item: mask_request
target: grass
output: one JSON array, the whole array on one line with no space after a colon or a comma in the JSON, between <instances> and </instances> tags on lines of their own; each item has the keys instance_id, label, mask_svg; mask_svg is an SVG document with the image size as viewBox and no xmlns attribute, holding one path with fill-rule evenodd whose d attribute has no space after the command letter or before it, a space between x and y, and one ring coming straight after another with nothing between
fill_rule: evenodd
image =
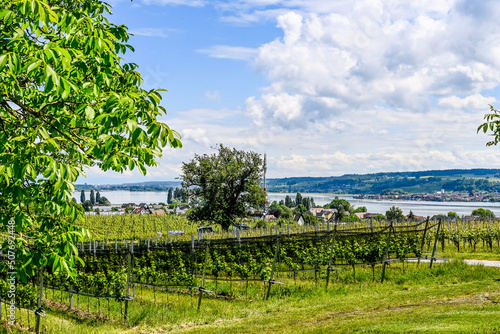
<instances>
[{"instance_id":1,"label":"grass","mask_svg":"<svg viewBox=\"0 0 500 334\"><path fill-rule=\"evenodd\" d=\"M285 276L276 279L287 284L273 286L270 300L264 301L264 287L262 283L252 284L245 298L245 283L233 284L232 291L238 298L230 297L230 283L218 282L218 293L226 296L203 298L200 312L196 308L198 298L197 291L163 292L136 288L136 300L130 303L129 319L125 322L121 320L120 303L112 300L110 317L97 315L97 302L91 298L90 313L87 313L87 299L80 297L80 312L66 313L66 305L51 304L42 323L43 330L46 325L49 333L260 333L419 333L500 333L500 269L481 266L468 266L463 261L457 260L448 263L436 264L430 270L428 264L422 263L417 267L416 263L405 264L405 271L400 263L390 264L384 284L372 280L371 267L357 268L355 281L348 267L338 273L328 289L324 289L325 280L320 280L317 287L315 280L299 278L295 281ZM106 315L108 306L101 301L101 309ZM3 332L16 333L20 330L2 328ZM381 267L377 265L376 276L380 279ZM214 290L214 282L209 282L206 288ZM60 301L60 294L56 291L54 300Z\"/></svg>"}]
</instances>

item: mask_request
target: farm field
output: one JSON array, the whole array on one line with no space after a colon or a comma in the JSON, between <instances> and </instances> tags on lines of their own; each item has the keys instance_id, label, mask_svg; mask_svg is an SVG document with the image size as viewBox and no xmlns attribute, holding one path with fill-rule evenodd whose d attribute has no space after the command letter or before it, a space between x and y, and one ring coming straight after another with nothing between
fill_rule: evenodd
<instances>
[{"instance_id":1,"label":"farm field","mask_svg":"<svg viewBox=\"0 0 500 334\"><path fill-rule=\"evenodd\" d=\"M145 240L135 244L134 265L131 271L135 285L128 292L135 297L127 306L124 297L127 264L118 253L105 255L105 249L82 250L88 268L81 274L90 281L76 280L71 289L85 292L72 298L72 310L69 310L69 293L58 290L68 290L68 284L49 275L45 277L44 308L47 313L41 323L42 332L51 333L340 333L350 332L397 333L419 332L498 333L500 329L500 268L466 265L462 259L500 259L496 222L472 224L442 224L439 234L435 225L429 228L424 239L423 253L419 253L423 224L413 225L411 233L401 232L411 226L400 226L392 231L373 223L375 234L367 233L360 226L340 227L333 240L331 232L319 232L311 227L276 243L276 236L256 237L241 240L241 245L225 242L222 235L212 235L211 242L202 242L193 250L189 250L189 238L184 242L168 240L166 250L145 249ZM451 261L444 263L420 263L397 260L421 254L430 257L435 244L438 257L447 257ZM23 328L33 327L33 314L22 311ZM332 266L339 270L325 271L329 253L333 259ZM383 261L385 248L392 261L384 268ZM4 327L2 332L13 333L21 332L18 328ZM200 295L199 286L211 292ZM106 287L105 275L114 289ZM102 297L87 299L85 293ZM270 290L268 280L276 281ZM371 256L376 263L371 265L368 260ZM457 248L457 232L461 243ZM104 262L108 269L100 269ZM112 298L103 297L105 291ZM170 266L177 266L174 272ZM303 253L294 250L304 249Z\"/></svg>"}]
</instances>

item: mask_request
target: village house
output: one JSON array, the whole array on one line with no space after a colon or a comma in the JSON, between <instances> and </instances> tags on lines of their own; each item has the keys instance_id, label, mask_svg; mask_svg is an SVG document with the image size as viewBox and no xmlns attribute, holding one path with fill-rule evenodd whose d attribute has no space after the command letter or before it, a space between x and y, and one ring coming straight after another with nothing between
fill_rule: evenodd
<instances>
[{"instance_id":1,"label":"village house","mask_svg":"<svg viewBox=\"0 0 500 334\"><path fill-rule=\"evenodd\" d=\"M166 215L165 211L162 209L154 209L156 210L152 210L151 213L151 214L155 215L162 216Z\"/></svg>"},{"instance_id":2,"label":"village house","mask_svg":"<svg viewBox=\"0 0 500 334\"><path fill-rule=\"evenodd\" d=\"M303 215L300 213L296 213L298 214L294 214L293 219L293 221L297 223L300 226L304 225L305 221Z\"/></svg>"}]
</instances>

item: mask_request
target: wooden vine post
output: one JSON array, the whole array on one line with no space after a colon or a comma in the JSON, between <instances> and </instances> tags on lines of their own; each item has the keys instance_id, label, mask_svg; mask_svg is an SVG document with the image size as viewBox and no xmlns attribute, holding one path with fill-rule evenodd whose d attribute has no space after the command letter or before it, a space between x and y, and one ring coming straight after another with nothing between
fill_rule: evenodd
<instances>
[{"instance_id":1,"label":"wooden vine post","mask_svg":"<svg viewBox=\"0 0 500 334\"><path fill-rule=\"evenodd\" d=\"M198 305L197 309L200 310L203 292L211 292L204 288L205 279L206 267L208 260L209 248L210 240L208 240L205 253L205 258L203 266L202 278L202 282L200 287L199 288L199 296Z\"/></svg>"},{"instance_id":2,"label":"wooden vine post","mask_svg":"<svg viewBox=\"0 0 500 334\"><path fill-rule=\"evenodd\" d=\"M441 225L441 220L439 220L439 221L435 238L432 255L430 261L430 268L432 268L433 263L435 259L435 255L437 248L437 244L439 236Z\"/></svg>"},{"instance_id":3,"label":"wooden vine post","mask_svg":"<svg viewBox=\"0 0 500 334\"><path fill-rule=\"evenodd\" d=\"M124 316L124 320L127 320L128 312L128 303L130 299L130 294L129 296L131 281L132 254L130 250L128 252L128 264L127 277L126 292L125 301Z\"/></svg>"},{"instance_id":4,"label":"wooden vine post","mask_svg":"<svg viewBox=\"0 0 500 334\"><path fill-rule=\"evenodd\" d=\"M271 289L271 285L276 282L273 281L274 272L275 270L276 264L278 257L280 245L280 237L278 234L277 242L275 248L275 253L273 263L271 270L270 278L268 282L268 290L266 296L266 300L269 298Z\"/></svg>"},{"instance_id":5,"label":"wooden vine post","mask_svg":"<svg viewBox=\"0 0 500 334\"><path fill-rule=\"evenodd\" d=\"M387 238L387 243L385 251L384 259L383 264L382 275L381 279L381 283L383 283L385 276L385 272L387 263L388 253L391 241L391 235L393 231L393 228L392 221L389 226L389 232Z\"/></svg>"},{"instance_id":6,"label":"wooden vine post","mask_svg":"<svg viewBox=\"0 0 500 334\"><path fill-rule=\"evenodd\" d=\"M38 334L40 333L40 319L44 312L41 307L43 296L43 275L44 267L41 267L39 275L40 275L39 280L39 293L37 301L37 310L35 311L36 319L35 332Z\"/></svg>"},{"instance_id":7,"label":"wooden vine post","mask_svg":"<svg viewBox=\"0 0 500 334\"><path fill-rule=\"evenodd\" d=\"M418 259L417 266L421 263L420 262L422 256L425 243L425 239L428 227L429 221L429 216L428 216L425 224L424 231L422 238L420 250L420 255Z\"/></svg>"},{"instance_id":8,"label":"wooden vine post","mask_svg":"<svg viewBox=\"0 0 500 334\"><path fill-rule=\"evenodd\" d=\"M333 236L332 237L330 247L329 261L328 262L327 275L325 288L328 288L331 272L333 268L331 267L335 244L336 233L337 229L337 224L334 224Z\"/></svg>"}]
</instances>

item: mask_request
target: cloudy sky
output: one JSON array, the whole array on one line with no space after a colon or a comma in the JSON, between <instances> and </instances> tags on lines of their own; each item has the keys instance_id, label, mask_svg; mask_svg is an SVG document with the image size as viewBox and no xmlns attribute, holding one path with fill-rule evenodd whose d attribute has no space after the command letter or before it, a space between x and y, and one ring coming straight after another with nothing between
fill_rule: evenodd
<instances>
[{"instance_id":1,"label":"cloudy sky","mask_svg":"<svg viewBox=\"0 0 500 334\"><path fill-rule=\"evenodd\" d=\"M146 88L165 88L163 104L168 113L162 120L182 135L183 149L166 149L158 167L151 168L145 178L135 171L122 174L100 172L96 169L89 170L86 178L78 181L94 184L149 181L154 180L173 180L179 175L181 164L190 160L196 154L211 153L217 143L268 154L268 177L325 176L360 173L458 168L500 168L499 148L484 146L490 137L475 132L490 104L500 108L500 29L498 25L500 2L484 0L416 0L410 1L376 0L221 0L114 0L112 22L126 25L134 36L129 40L137 52L125 54L125 61L138 63Z\"/></svg>"}]
</instances>

